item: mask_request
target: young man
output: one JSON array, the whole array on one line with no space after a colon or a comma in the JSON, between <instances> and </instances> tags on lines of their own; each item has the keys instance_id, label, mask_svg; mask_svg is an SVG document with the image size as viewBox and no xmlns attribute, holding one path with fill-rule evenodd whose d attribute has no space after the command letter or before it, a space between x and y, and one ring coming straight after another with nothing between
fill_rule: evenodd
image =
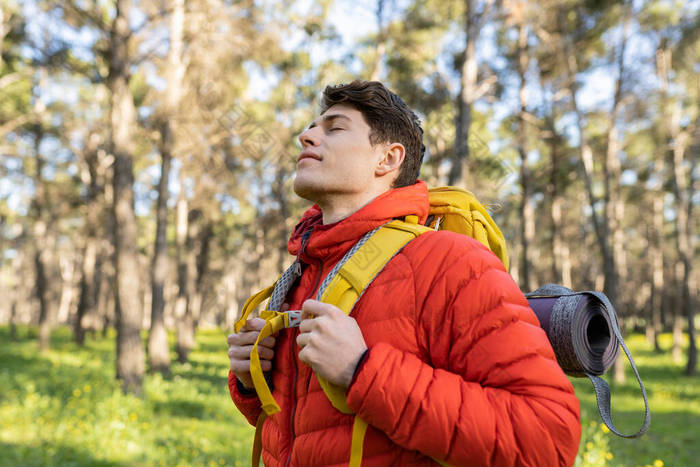
<instances>
[{"instance_id":1,"label":"young man","mask_svg":"<svg viewBox=\"0 0 700 467\"><path fill-rule=\"evenodd\" d=\"M369 425L364 443L363 465L435 465L435 458L453 465L572 465L575 459L580 435L579 405L570 383L558 365L548 341L528 303L497 257L474 239L447 231L423 233L394 256L357 302L349 317L333 305L312 300L324 276L365 233L395 218L415 215L424 224L429 208L426 183L416 180L424 150L419 120L403 101L378 82L356 82L324 89L322 113L299 137L302 146L294 186L296 194L316 204L305 213L290 237L288 248L304 268L301 276L287 296L285 307L302 310L302 324L261 341L260 353L263 371L271 371L273 393L282 410L265 420L262 432L264 465L348 465L354 416L342 414L332 406L313 373L347 389L347 405ZM240 333L228 335L230 365L229 388L235 405L254 425L262 408L251 383L249 353L264 320L250 319Z\"/></svg>"}]
</instances>

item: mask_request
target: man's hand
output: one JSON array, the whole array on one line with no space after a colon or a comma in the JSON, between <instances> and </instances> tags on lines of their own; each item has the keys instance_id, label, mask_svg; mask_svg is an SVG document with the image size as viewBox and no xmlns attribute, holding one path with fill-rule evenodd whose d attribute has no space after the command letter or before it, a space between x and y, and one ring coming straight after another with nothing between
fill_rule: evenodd
<instances>
[{"instance_id":1,"label":"man's hand","mask_svg":"<svg viewBox=\"0 0 700 467\"><path fill-rule=\"evenodd\" d=\"M299 359L311 367L316 373L332 383L347 388L350 384L357 364L367 347L359 327L355 319L348 316L335 306L314 300L306 300L302 307L302 321L299 328L300 332L297 338L297 343L301 349L299 353Z\"/></svg>"},{"instance_id":2,"label":"man's hand","mask_svg":"<svg viewBox=\"0 0 700 467\"><path fill-rule=\"evenodd\" d=\"M265 324L265 320L258 318L254 318L247 321L245 325L241 328L240 332L228 335L227 340L229 346L228 353L230 361L230 368L242 385L248 389L254 388L250 371L250 354L254 343ZM269 336L261 341L258 346L258 353L260 357L260 363L263 371L269 371L272 367L271 361L274 355L275 340L274 336Z\"/></svg>"}]
</instances>

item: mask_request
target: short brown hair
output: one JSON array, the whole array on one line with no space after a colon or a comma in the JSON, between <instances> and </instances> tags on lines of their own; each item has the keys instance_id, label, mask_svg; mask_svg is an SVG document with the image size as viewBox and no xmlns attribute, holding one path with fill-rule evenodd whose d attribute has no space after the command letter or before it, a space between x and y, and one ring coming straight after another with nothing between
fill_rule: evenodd
<instances>
[{"instance_id":1,"label":"short brown hair","mask_svg":"<svg viewBox=\"0 0 700 467\"><path fill-rule=\"evenodd\" d=\"M369 140L372 145L383 143L399 142L405 147L405 158L399 170L399 174L393 183L393 188L411 185L416 182L424 155L425 149L422 139L423 133L419 118L397 95L390 91L381 83L377 81L356 80L348 84L330 85L324 89L323 94L321 113L325 113L331 106L338 104L348 105L360 111L370 127Z\"/></svg>"}]
</instances>

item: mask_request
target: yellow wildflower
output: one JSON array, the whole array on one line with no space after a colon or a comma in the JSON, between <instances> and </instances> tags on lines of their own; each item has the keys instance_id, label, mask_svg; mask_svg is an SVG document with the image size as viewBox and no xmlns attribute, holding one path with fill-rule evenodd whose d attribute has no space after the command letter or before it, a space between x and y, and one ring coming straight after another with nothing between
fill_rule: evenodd
<instances>
[{"instance_id":1,"label":"yellow wildflower","mask_svg":"<svg viewBox=\"0 0 700 467\"><path fill-rule=\"evenodd\" d=\"M602 431L607 434L608 432L609 434L610 430L604 423L601 423L600 426Z\"/></svg>"},{"instance_id":2,"label":"yellow wildflower","mask_svg":"<svg viewBox=\"0 0 700 467\"><path fill-rule=\"evenodd\" d=\"M657 460L654 460L653 467L663 467L664 465L663 461L659 459L655 459Z\"/></svg>"}]
</instances>

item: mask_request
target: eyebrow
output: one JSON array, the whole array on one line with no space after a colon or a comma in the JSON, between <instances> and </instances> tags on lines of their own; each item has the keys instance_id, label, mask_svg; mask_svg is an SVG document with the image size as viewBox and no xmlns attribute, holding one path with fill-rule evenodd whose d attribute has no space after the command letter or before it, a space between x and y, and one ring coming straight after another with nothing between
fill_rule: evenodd
<instances>
[{"instance_id":1,"label":"eyebrow","mask_svg":"<svg viewBox=\"0 0 700 467\"><path fill-rule=\"evenodd\" d=\"M322 120L327 123L333 120L340 119L345 119L349 121L351 121L351 119L345 115L341 114L329 114L331 115L326 115L322 116ZM308 127L307 129L310 129L316 126L317 126L316 122L312 122Z\"/></svg>"}]
</instances>

